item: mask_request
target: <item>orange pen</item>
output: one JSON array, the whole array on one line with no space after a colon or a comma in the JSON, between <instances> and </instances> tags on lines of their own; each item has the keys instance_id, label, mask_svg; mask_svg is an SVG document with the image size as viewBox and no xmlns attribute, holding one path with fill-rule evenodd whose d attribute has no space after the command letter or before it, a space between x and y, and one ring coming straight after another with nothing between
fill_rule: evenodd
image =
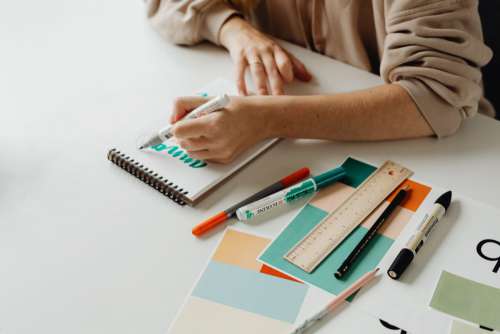
<instances>
[{"instance_id":1,"label":"orange pen","mask_svg":"<svg viewBox=\"0 0 500 334\"><path fill-rule=\"evenodd\" d=\"M284 189L310 176L310 168L304 167L274 183L244 200L221 212L209 218L193 228L192 233L198 237L229 219L235 216L236 210L241 207L279 191Z\"/></svg>"}]
</instances>

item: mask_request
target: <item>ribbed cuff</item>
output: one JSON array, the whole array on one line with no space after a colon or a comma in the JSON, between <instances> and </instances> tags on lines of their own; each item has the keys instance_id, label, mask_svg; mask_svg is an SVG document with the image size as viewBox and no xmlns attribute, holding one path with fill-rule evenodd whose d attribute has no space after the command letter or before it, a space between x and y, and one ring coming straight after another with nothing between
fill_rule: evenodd
<instances>
[{"instance_id":1,"label":"ribbed cuff","mask_svg":"<svg viewBox=\"0 0 500 334\"><path fill-rule=\"evenodd\" d=\"M420 112L438 138L446 137L455 133L459 128L464 117L461 115L460 111L449 104L418 79L405 79L393 83L398 84L407 91L417 106Z\"/></svg>"},{"instance_id":2,"label":"ribbed cuff","mask_svg":"<svg viewBox=\"0 0 500 334\"><path fill-rule=\"evenodd\" d=\"M220 45L219 36L220 30L223 24L231 17L235 15L242 16L242 14L227 4L221 1L216 3L208 8L204 16L204 20L205 27L201 30L201 34L203 38L217 45Z\"/></svg>"}]
</instances>

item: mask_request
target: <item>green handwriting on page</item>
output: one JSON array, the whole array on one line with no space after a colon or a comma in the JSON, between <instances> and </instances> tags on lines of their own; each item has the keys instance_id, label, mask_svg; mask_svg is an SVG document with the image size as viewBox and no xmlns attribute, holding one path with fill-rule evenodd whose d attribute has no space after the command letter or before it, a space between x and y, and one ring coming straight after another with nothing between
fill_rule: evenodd
<instances>
[{"instance_id":1,"label":"green handwriting on page","mask_svg":"<svg viewBox=\"0 0 500 334\"><path fill-rule=\"evenodd\" d=\"M207 166L207 163L205 161L194 159L187 154L184 150L174 143L166 143L164 144L160 144L150 147L157 152L164 152L168 156L175 158L192 168L202 168Z\"/></svg>"},{"instance_id":2,"label":"green handwriting on page","mask_svg":"<svg viewBox=\"0 0 500 334\"><path fill-rule=\"evenodd\" d=\"M205 161L194 159L188 155L186 151L185 151L175 143L168 143L160 144L151 147L151 149L157 152L164 152L168 157L176 158L188 166L192 168L202 168L208 165ZM210 95L205 92L201 92L196 94L203 97L207 97Z\"/></svg>"}]
</instances>

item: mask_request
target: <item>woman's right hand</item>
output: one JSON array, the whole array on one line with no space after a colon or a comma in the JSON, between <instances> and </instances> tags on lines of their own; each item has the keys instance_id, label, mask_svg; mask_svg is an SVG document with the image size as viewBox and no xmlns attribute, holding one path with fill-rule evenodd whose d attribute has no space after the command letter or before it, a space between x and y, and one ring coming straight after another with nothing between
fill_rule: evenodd
<instances>
[{"instance_id":1,"label":"woman's right hand","mask_svg":"<svg viewBox=\"0 0 500 334\"><path fill-rule=\"evenodd\" d=\"M248 91L245 81L245 71L249 66L252 79L259 95L280 95L284 93L283 86L296 78L302 81L309 81L312 77L303 64L296 58L285 50L269 37L265 34L252 27L250 24L240 17L236 16L227 21L222 27L220 33L220 38L221 44L227 48L236 66L236 82L238 90L241 95L247 95Z\"/></svg>"}]
</instances>

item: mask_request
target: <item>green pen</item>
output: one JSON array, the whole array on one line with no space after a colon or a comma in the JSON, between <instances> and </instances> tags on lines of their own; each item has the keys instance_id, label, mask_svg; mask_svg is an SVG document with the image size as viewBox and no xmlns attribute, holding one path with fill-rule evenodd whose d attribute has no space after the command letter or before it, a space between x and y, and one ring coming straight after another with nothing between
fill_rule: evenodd
<instances>
[{"instance_id":1,"label":"green pen","mask_svg":"<svg viewBox=\"0 0 500 334\"><path fill-rule=\"evenodd\" d=\"M241 221L247 221L270 211L285 204L289 204L310 194L314 193L327 186L343 178L346 174L345 170L341 167L338 167L329 171L314 177L309 178L299 183L254 202L241 207L236 212L237 219Z\"/></svg>"}]
</instances>

